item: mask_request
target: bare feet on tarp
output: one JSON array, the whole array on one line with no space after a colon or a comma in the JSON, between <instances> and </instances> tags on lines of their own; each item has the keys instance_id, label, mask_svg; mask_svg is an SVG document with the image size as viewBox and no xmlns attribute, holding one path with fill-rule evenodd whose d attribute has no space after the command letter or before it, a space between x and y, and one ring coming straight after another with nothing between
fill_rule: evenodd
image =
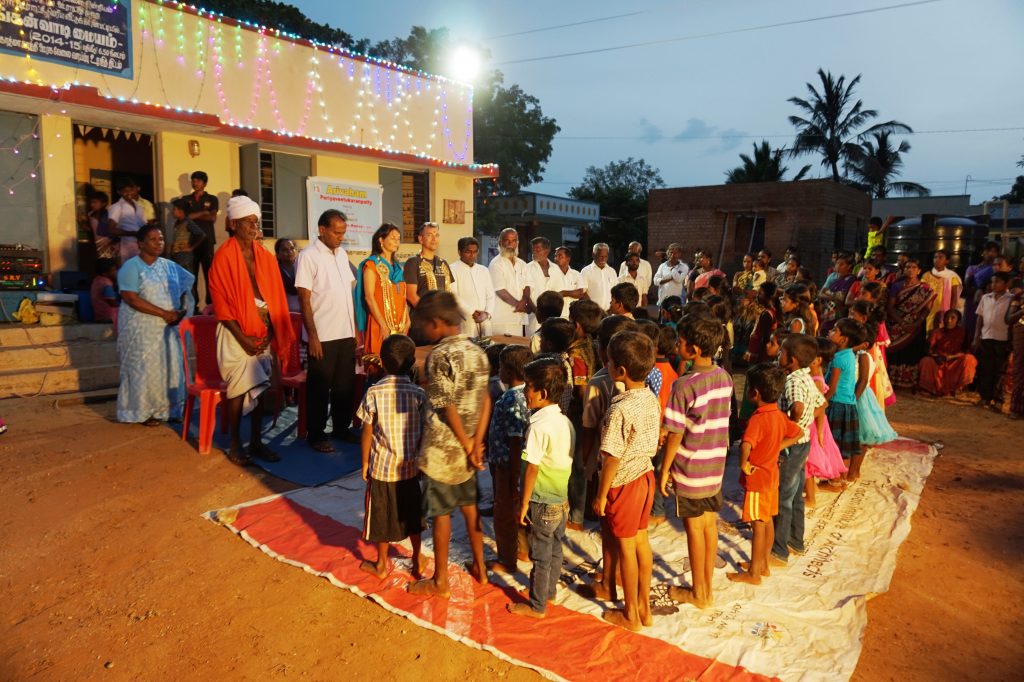
<instances>
[{"instance_id":1,"label":"bare feet on tarp","mask_svg":"<svg viewBox=\"0 0 1024 682\"><path fill-rule=\"evenodd\" d=\"M622 628L635 632L640 631L642 626L639 620L635 621L630 621L621 610L610 610L603 613L602 617L605 621Z\"/></svg>"},{"instance_id":2,"label":"bare feet on tarp","mask_svg":"<svg viewBox=\"0 0 1024 682\"><path fill-rule=\"evenodd\" d=\"M389 572L387 566L381 567L377 563L369 561L363 561L360 565L360 569L375 576L380 579L386 578Z\"/></svg>"},{"instance_id":3,"label":"bare feet on tarp","mask_svg":"<svg viewBox=\"0 0 1024 682\"><path fill-rule=\"evenodd\" d=\"M696 595L692 588L688 588L679 586L669 586L668 595L675 602L692 605L699 609L706 609L712 605L712 600L708 599L699 599Z\"/></svg>"},{"instance_id":4,"label":"bare feet on tarp","mask_svg":"<svg viewBox=\"0 0 1024 682\"><path fill-rule=\"evenodd\" d=\"M423 579L408 585L407 590L410 594L447 599L450 597L450 591L447 586L443 589L439 587L433 579Z\"/></svg>"},{"instance_id":5,"label":"bare feet on tarp","mask_svg":"<svg viewBox=\"0 0 1024 682\"><path fill-rule=\"evenodd\" d=\"M547 615L543 612L537 612L528 603L510 603L505 606L509 612L514 615L524 616L539 619L543 619Z\"/></svg>"}]
</instances>

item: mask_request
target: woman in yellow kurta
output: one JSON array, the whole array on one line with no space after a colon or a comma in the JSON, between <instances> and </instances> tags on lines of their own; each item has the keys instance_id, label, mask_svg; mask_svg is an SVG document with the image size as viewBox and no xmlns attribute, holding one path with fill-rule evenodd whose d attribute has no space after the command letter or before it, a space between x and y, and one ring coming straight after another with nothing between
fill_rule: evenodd
<instances>
[{"instance_id":1,"label":"woman in yellow kurta","mask_svg":"<svg viewBox=\"0 0 1024 682\"><path fill-rule=\"evenodd\" d=\"M372 236L371 256L360 263L356 295L356 311L357 325L364 334L364 356L378 357L383 339L392 334L409 332L410 320L406 303L406 286L396 254L401 242L401 230L392 223L384 223Z\"/></svg>"},{"instance_id":2,"label":"woman in yellow kurta","mask_svg":"<svg viewBox=\"0 0 1024 682\"><path fill-rule=\"evenodd\" d=\"M947 311L958 307L960 293L962 288L962 283L958 275L951 269L947 267L948 255L944 250L937 250L934 255L933 262L934 268L922 276L921 281L937 294L932 303L926 325L926 333L930 334L933 329L942 326L942 318Z\"/></svg>"}]
</instances>

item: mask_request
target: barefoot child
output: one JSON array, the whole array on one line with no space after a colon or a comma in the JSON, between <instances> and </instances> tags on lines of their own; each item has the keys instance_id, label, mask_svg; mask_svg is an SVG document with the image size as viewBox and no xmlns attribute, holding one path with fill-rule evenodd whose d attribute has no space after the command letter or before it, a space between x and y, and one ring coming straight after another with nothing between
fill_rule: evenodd
<instances>
[{"instance_id":1,"label":"barefoot child","mask_svg":"<svg viewBox=\"0 0 1024 682\"><path fill-rule=\"evenodd\" d=\"M594 512L603 519L615 541L614 559L621 571L625 605L623 609L607 611L601 616L608 622L635 631L652 624L650 609L650 587L653 561L647 530L654 494L655 480L651 461L658 449L660 408L657 397L645 386L645 380L653 367L656 353L653 342L641 332L623 331L612 336L608 348L608 372L612 380L625 386L625 391L613 397L602 426L601 439L602 468L599 488L594 501Z\"/></svg>"},{"instance_id":2,"label":"barefoot child","mask_svg":"<svg viewBox=\"0 0 1024 682\"><path fill-rule=\"evenodd\" d=\"M482 469L483 443L491 411L491 402L487 392L488 362L484 352L461 332L462 315L455 297L449 292L436 290L425 293L414 310L415 323L429 342L437 343L426 360L427 394L432 408L424 427L419 463L424 485L423 490L425 515L432 519L435 566L432 579L419 581L408 586L411 593L444 598L449 597L448 561L452 512L461 509L469 537L473 561L469 572L478 583L486 584L487 576L483 558L482 531L477 506L476 470Z\"/></svg>"},{"instance_id":3,"label":"barefoot child","mask_svg":"<svg viewBox=\"0 0 1024 682\"><path fill-rule=\"evenodd\" d=\"M427 398L423 389L410 381L408 374L415 361L415 344L408 336L395 334L385 339L381 345L380 356L386 376L368 389L356 415L363 423L361 444L362 456L362 479L367 482L363 539L377 544L377 561L362 561L360 568L382 579L389 573L388 558L389 544L411 538L413 571L418 578L421 569L422 495L419 487L417 462Z\"/></svg>"},{"instance_id":4,"label":"barefoot child","mask_svg":"<svg viewBox=\"0 0 1024 682\"><path fill-rule=\"evenodd\" d=\"M812 508L816 507L816 478L827 480L838 479L847 470L838 447L832 435L826 416L828 401L826 400L814 411L814 418L810 427L810 448L806 465L805 508ZM817 338L817 356L810 366L810 372L815 385L823 397L829 389L823 375L823 367L829 367L836 351L836 345L828 339Z\"/></svg>"},{"instance_id":5,"label":"barefoot child","mask_svg":"<svg viewBox=\"0 0 1024 682\"><path fill-rule=\"evenodd\" d=\"M779 513L779 452L795 444L802 433L800 427L779 410L777 403L785 384L785 369L761 363L750 368L746 375L747 394L757 407L749 420L742 439L740 469L745 490L742 520L751 523L753 534L750 561L745 571L727 574L728 580L756 585L760 584L762 577L770 576L769 557L774 540L773 516Z\"/></svg>"},{"instance_id":6,"label":"barefoot child","mask_svg":"<svg viewBox=\"0 0 1024 682\"><path fill-rule=\"evenodd\" d=\"M774 542L771 549L771 557L784 565L788 561L790 552L805 554L804 535L804 492L807 461L810 449L810 428L818 410L823 410L826 402L811 377L810 368L817 356L817 344L814 337L804 334L790 334L782 345L779 365L788 373L782 395L779 400L779 408L802 430L796 443L783 451L779 459L779 512L774 518Z\"/></svg>"},{"instance_id":7,"label":"barefoot child","mask_svg":"<svg viewBox=\"0 0 1024 682\"><path fill-rule=\"evenodd\" d=\"M662 493L668 497L670 478L674 487L676 515L684 520L692 575L691 588L671 586L668 595L675 601L691 604L702 609L713 604L711 579L717 553L717 516L722 504L721 489L729 443L729 422L733 383L729 374L713 363L712 358L722 342L725 330L718 320L697 315L683 319L678 326L680 356L684 363L691 363L690 369L675 381L664 416L664 427L667 434L659 483Z\"/></svg>"},{"instance_id":8,"label":"barefoot child","mask_svg":"<svg viewBox=\"0 0 1024 682\"><path fill-rule=\"evenodd\" d=\"M849 470L841 476L843 483L857 480L863 456L860 451L859 424L856 404L857 368L857 360L851 344L851 335L854 340L860 340L865 332L862 324L851 319L845 318L836 323L829 333L829 339L838 347L827 374L829 389L825 396L829 403L827 413L829 424L833 437L839 448L843 459Z\"/></svg>"},{"instance_id":9,"label":"barefoot child","mask_svg":"<svg viewBox=\"0 0 1024 682\"><path fill-rule=\"evenodd\" d=\"M569 419L562 414L558 401L567 383L561 362L546 358L530 362L524 369L526 380L525 395L528 407L533 410L522 455L526 465L523 475L522 498L518 512L519 525L526 526L529 522L530 556L533 563L530 578L529 603L511 603L506 606L512 614L543 618L546 612L546 603L555 599L563 561L563 543L568 515L568 483L572 468L575 434Z\"/></svg>"},{"instance_id":10,"label":"barefoot child","mask_svg":"<svg viewBox=\"0 0 1024 682\"><path fill-rule=\"evenodd\" d=\"M587 491L587 483L598 470L600 458L600 430L615 390L614 381L608 372L608 350L611 338L620 331L637 331L636 322L623 316L611 315L601 321L598 331L598 352L603 368L596 372L588 383L582 418L582 429L580 443L574 463L574 478L578 467L582 484L578 487L570 478L570 529L581 530ZM605 523L601 523L603 557L602 561L603 575L591 585L582 585L579 589L581 596L616 602L616 574L614 568L614 537L609 534Z\"/></svg>"},{"instance_id":11,"label":"barefoot child","mask_svg":"<svg viewBox=\"0 0 1024 682\"><path fill-rule=\"evenodd\" d=\"M488 431L488 446L487 455L492 474L494 490L494 534L497 547L498 561L491 565L492 570L509 573L516 572L518 558L526 558L527 546L525 533L519 527L517 520L520 504L521 456L530 416L524 391L524 367L532 358L532 354L526 346L508 345L501 351L499 373L502 383L510 387L495 402Z\"/></svg>"}]
</instances>

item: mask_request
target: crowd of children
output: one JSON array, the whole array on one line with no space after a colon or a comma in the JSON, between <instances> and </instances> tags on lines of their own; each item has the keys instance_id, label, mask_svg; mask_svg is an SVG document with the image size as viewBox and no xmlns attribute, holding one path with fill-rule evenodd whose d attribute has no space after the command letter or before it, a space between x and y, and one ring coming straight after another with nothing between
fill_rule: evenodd
<instances>
[{"instance_id":1,"label":"crowd of children","mask_svg":"<svg viewBox=\"0 0 1024 682\"><path fill-rule=\"evenodd\" d=\"M486 352L461 333L461 314L455 298L448 292L428 292L416 307L414 323L435 344L425 364L425 391L408 379L416 347L402 334L386 338L380 354L386 376L368 390L361 405L363 474L367 484L364 540L377 545L376 559L364 562L363 569L382 578L389 572L388 544L412 538L414 581L410 593L447 598L451 516L458 508L467 526L472 559L467 568L474 579L485 584L489 572L514 573L520 561L532 562L529 594L507 606L512 614L542 619L558 590L566 531L582 530L585 518L599 520L603 562L593 581L578 588L583 596L623 606L605 611L606 621L635 631L651 623L650 595L653 559L648 533L672 507L685 526L692 576L689 585L671 585L669 597L703 609L713 605L712 579L718 544L717 517L723 505L722 483L731 442L737 442L745 495L741 515L754 531L750 560L727 578L756 585L795 553L804 554L804 506L814 507L818 480L834 492L859 479L868 447L896 438L881 409L887 396L871 383L884 365L875 359L880 324L872 308L853 305L851 316L838 319L825 340L806 333L817 326L800 291L777 309L775 283L760 285L767 312L758 322L742 407L738 407L729 362L732 328L729 306L700 295L687 303L666 299L659 321L647 319L631 284L612 289L612 312L606 315L591 301L572 302L567 319L560 316L561 300L538 306L538 329L527 345L492 345ZM476 472L487 466L491 472L496 559L485 564ZM419 549L425 517L433 524L434 572L427 578Z\"/></svg>"}]
</instances>

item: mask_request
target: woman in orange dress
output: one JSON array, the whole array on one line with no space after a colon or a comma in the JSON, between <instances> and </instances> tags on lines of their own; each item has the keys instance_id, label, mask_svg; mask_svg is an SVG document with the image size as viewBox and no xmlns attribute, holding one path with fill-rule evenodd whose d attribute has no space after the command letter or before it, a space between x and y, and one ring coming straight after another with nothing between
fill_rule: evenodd
<instances>
[{"instance_id":1,"label":"woman in orange dress","mask_svg":"<svg viewBox=\"0 0 1024 682\"><path fill-rule=\"evenodd\" d=\"M377 360L383 339L394 333L406 334L409 330L410 319L406 303L406 284L396 254L401 242L401 229L391 223L384 223L372 236L371 256L360 263L356 294L356 319L358 328L364 332L364 362Z\"/></svg>"}]
</instances>

